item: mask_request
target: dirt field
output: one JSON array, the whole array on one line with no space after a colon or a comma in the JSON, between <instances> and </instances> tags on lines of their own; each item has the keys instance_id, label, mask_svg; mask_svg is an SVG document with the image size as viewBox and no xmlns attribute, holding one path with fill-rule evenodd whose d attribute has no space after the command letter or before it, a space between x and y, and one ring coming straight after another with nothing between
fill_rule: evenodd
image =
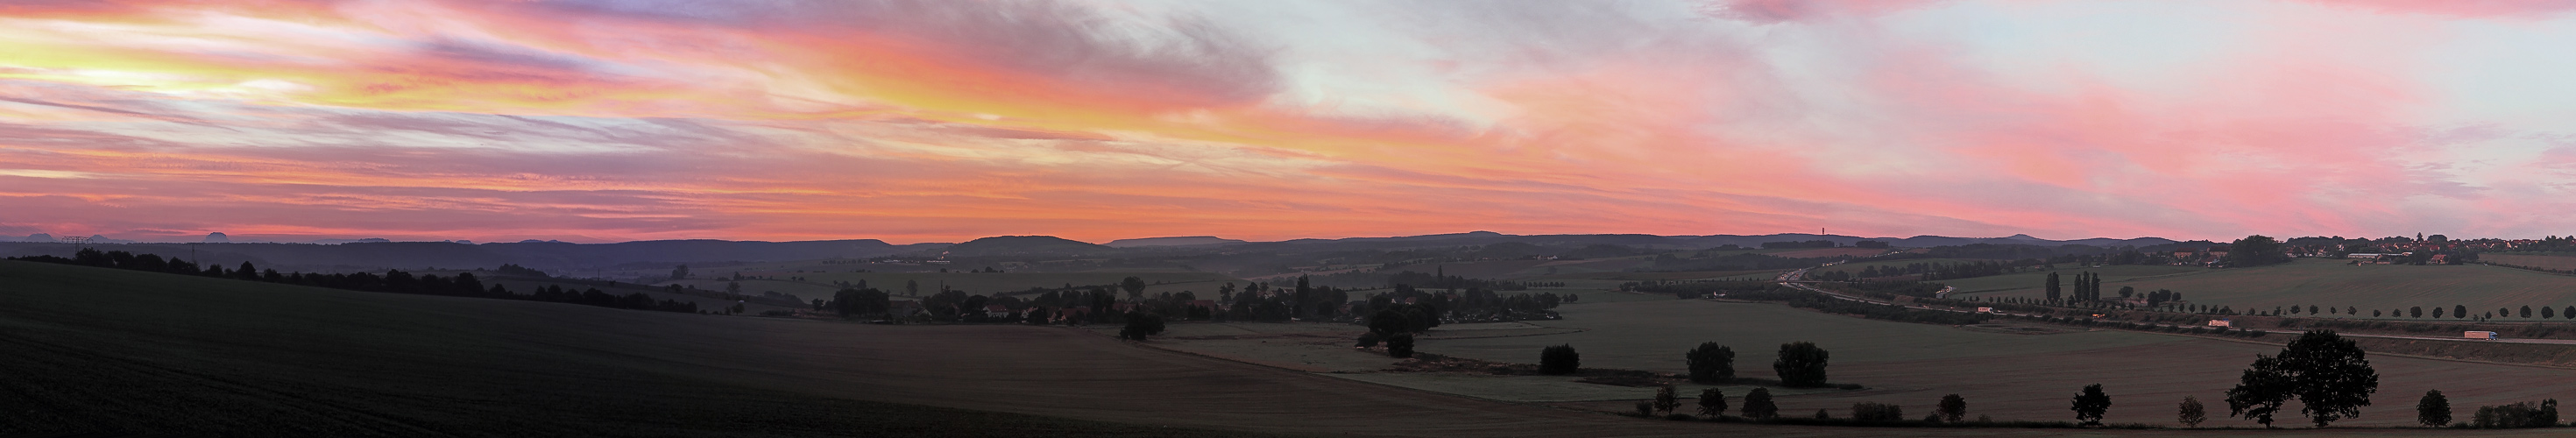
<instances>
[{"instance_id":1,"label":"dirt field","mask_svg":"<svg viewBox=\"0 0 2576 438\"><path fill-rule=\"evenodd\" d=\"M268 436L602 436L1202 436L1243 432L1346 436L1670 436L1724 434L1767 436L2230 436L2229 432L1978 429L1880 429L1710 424L1643 420L1534 405L1482 401L1135 346L1079 329L997 325L897 326L630 311L561 304L367 293L0 261L0 341L13 353L0 356L0 388L14 396L0 399L0 433L89 430L104 425L146 432L186 431ZM1838 380L1996 389L1997 395L1969 390L1972 412L2026 410L2004 394L2029 393L2033 406L2064 403L2054 391L2026 391L1977 379L2065 381L2033 370L2101 376L2123 389L2174 371L2165 361L2240 367L2247 351L2218 349L2202 357L2153 348L2045 361L1976 357L1837 365ZM2448 373L2461 406L2489 400L2473 393L2539 396L2566 373L2553 370L2539 379L2456 365ZM1863 391L1919 409L1937 396L1888 390ZM2403 435L2422 431L2345 429L2308 436ZM2392 383L2381 404L2393 407L2414 388ZM2133 405L2128 390L2114 389L2116 421ZM2513 431L2462 436L2545 436L2548 431ZM1791 398L1789 408L1808 408L1827 402ZM1583 307L1612 312L1622 304Z\"/></svg>"},{"instance_id":2,"label":"dirt field","mask_svg":"<svg viewBox=\"0 0 2576 438\"><path fill-rule=\"evenodd\" d=\"M2480 254L2479 259L2486 262L2508 265L2558 270L2576 270L2576 256L2524 254Z\"/></svg>"},{"instance_id":3,"label":"dirt field","mask_svg":"<svg viewBox=\"0 0 2576 438\"><path fill-rule=\"evenodd\" d=\"M2115 331L2030 335L1878 321L1814 313L1774 305L1675 300L1561 307L1568 319L1535 324L1588 329L1584 332L1554 336L1428 341L1417 347L1420 351L1497 361L1534 362L1543 345L1572 344L1582 353L1584 365L1683 373L1682 353L1702 340L1724 343L1737 350L1737 372L1766 378L1778 344L1794 341L1812 341L1832 352L1831 382L1869 385L1870 390L1781 397L1783 412L1809 413L1818 408L1841 409L1862 401L1896 403L1913 412L1927 412L1943 394L1958 393L1970 401L1972 414L1987 414L2003 420L2068 420L2067 398L2085 384L2103 383L2116 400L2109 421L2171 424L2172 406L2187 394L2215 404L2256 354L2276 354L2279 346ZM2442 389L2458 407L2576 396L2569 370L2379 356L2371 359L2383 377L2378 403L2350 425L2411 425L2413 400L2426 389ZM2213 418L2209 425L2254 426L2250 421ZM1618 411L1626 404L1606 403L1586 407Z\"/></svg>"},{"instance_id":4,"label":"dirt field","mask_svg":"<svg viewBox=\"0 0 2576 438\"><path fill-rule=\"evenodd\" d=\"M2303 259L2287 264L2254 268L2205 270L2201 273L2126 279L2106 275L2105 289L2114 291L2123 286L2133 286L2141 290L2168 289L2183 293L2186 299L2197 304L2231 306L2239 310L2258 309L2269 310L2277 306L2300 305L2357 307L2367 319L2369 311L2419 306L2447 308L2463 304L2476 313L2492 311L2500 307L2543 306L2562 308L2576 304L2576 277L2497 267L2468 265L2451 266L2345 265L2341 260ZM1968 296L2003 296L2034 297L2042 295L2036 280L2027 273L2004 277L2022 276L2027 288L2003 291L1972 293ZM1952 285L1969 292L1973 283L1962 281ZM2351 318L2342 313L2321 316ZM2523 318L2499 318L2516 322Z\"/></svg>"}]
</instances>

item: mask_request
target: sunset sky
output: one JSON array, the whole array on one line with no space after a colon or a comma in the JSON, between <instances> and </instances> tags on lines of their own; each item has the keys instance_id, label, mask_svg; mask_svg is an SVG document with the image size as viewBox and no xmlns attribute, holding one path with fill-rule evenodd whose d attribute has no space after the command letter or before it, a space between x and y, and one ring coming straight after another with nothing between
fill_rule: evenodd
<instances>
[{"instance_id":1,"label":"sunset sky","mask_svg":"<svg viewBox=\"0 0 2576 438\"><path fill-rule=\"evenodd\" d=\"M613 241L662 239L959 241L983 236L1045 234L1087 241L1196 234L1258 240L1463 232L1733 234L1829 231L1852 235L2226 238L2267 235L2522 237L2576 234L2576 33L2576 1L2364 1L1237 1L137 1L0 1L0 233L187 241L215 231L258 241L339 238Z\"/></svg>"}]
</instances>

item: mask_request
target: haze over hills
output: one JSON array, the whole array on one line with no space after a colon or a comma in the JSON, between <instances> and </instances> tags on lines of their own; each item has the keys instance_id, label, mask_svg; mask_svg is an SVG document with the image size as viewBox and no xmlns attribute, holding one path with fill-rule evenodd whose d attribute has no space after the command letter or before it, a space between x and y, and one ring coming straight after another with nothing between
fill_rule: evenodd
<instances>
[{"instance_id":1,"label":"haze over hills","mask_svg":"<svg viewBox=\"0 0 2576 438\"><path fill-rule=\"evenodd\" d=\"M1478 231L1446 234L1254 242L1210 236L1121 239L1105 245L1047 236L994 236L961 243L921 243L896 245L873 239L781 242L709 240L673 240L588 244L536 240L502 243L430 242L397 242L380 239L331 240L326 243L134 243L98 236L90 243L116 245L114 250L171 255L193 254L202 262L233 264L244 262L284 269L343 271L422 267L483 268L514 264L549 270L569 270L744 262L887 257L917 258L1145 254L1212 251L1241 252L1378 250L1503 244L1507 243L1566 248L1611 245L1643 249L1706 249L1733 246L1751 248L1774 242L1830 241L1845 247L1863 241L1878 241L1900 248L1910 248L1980 244L2049 246L2078 245L2111 248L2126 246L2145 248L2179 243L2163 238L2048 240L2022 235L1994 238L1927 236L1896 238L1795 233L1746 235L1663 236L1642 234L1585 234L1519 235ZM0 256L70 255L74 248L40 233L28 239L42 242L0 242Z\"/></svg>"}]
</instances>

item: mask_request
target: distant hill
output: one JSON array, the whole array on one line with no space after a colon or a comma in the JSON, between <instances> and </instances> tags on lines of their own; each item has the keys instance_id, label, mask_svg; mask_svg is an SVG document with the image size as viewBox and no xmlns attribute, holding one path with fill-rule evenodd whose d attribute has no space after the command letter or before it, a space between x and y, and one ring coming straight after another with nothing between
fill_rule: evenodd
<instances>
[{"instance_id":1,"label":"distant hill","mask_svg":"<svg viewBox=\"0 0 2576 438\"><path fill-rule=\"evenodd\" d=\"M603 244L581 244L557 242L490 243L477 245L449 242L367 242L330 245L286 243L130 244L100 246L104 250L186 257L194 251L198 261L231 265L247 261L262 267L285 270L349 272L393 268L491 268L507 263L544 270L559 271L627 265L661 265L716 262L748 262L877 257L946 246L942 244L893 245L874 239L825 241L775 242L703 240L646 241ZM0 256L45 255L69 256L73 247L60 244L0 243Z\"/></svg>"},{"instance_id":2,"label":"distant hill","mask_svg":"<svg viewBox=\"0 0 2576 438\"><path fill-rule=\"evenodd\" d=\"M1049 236L997 236L977 239L926 252L957 257L997 256L1008 255L1072 255L1097 254L1117 251L1112 247Z\"/></svg>"},{"instance_id":3,"label":"distant hill","mask_svg":"<svg viewBox=\"0 0 2576 438\"><path fill-rule=\"evenodd\" d=\"M1187 237L1164 237L1129 239L1121 239L1110 242L1104 246L1117 248L1180 246L1225 245L1250 243L1242 240L1220 238L1212 236L1189 236Z\"/></svg>"}]
</instances>

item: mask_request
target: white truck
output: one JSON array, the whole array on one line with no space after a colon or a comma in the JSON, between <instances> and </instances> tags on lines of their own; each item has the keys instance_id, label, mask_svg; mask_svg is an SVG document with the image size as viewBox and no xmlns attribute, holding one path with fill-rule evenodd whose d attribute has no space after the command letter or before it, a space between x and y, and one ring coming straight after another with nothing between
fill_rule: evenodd
<instances>
[{"instance_id":1,"label":"white truck","mask_svg":"<svg viewBox=\"0 0 2576 438\"><path fill-rule=\"evenodd\" d=\"M2475 339L2492 340L2501 338L2496 332L2490 331L2467 331L2463 333L2465 339Z\"/></svg>"},{"instance_id":2,"label":"white truck","mask_svg":"<svg viewBox=\"0 0 2576 438\"><path fill-rule=\"evenodd\" d=\"M1991 314L1996 313L1992 307L1980 307L1976 309L1976 313Z\"/></svg>"}]
</instances>

